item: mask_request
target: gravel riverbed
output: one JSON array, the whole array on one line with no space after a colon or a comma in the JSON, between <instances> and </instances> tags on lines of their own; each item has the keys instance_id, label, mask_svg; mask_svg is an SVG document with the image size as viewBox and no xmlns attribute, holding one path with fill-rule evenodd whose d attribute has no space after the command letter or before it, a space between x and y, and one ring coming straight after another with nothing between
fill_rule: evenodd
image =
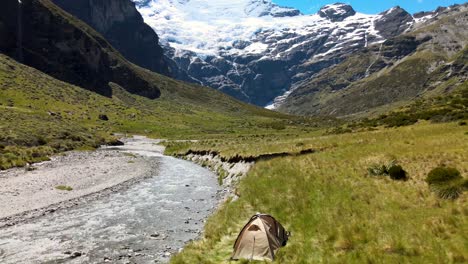
<instances>
[{"instance_id":1,"label":"gravel riverbed","mask_svg":"<svg viewBox=\"0 0 468 264\"><path fill-rule=\"evenodd\" d=\"M7 263L162 263L167 262L172 254L176 252L189 241L198 237L203 229L205 219L214 211L222 196L214 173L190 162L162 155L163 148L155 141L140 137L126 140L126 146L103 149L88 153L71 153L63 157L56 157L50 162L37 165L37 171L27 172L17 169L1 174L0 182L8 182L15 194L0 194L3 208L11 208L3 213L3 226L0 230L0 263ZM73 187L73 191L60 191L55 189L55 185L68 185ZM32 182L26 190L17 182ZM14 203L6 206L3 201ZM36 183L30 179L36 177Z\"/></svg>"}]
</instances>

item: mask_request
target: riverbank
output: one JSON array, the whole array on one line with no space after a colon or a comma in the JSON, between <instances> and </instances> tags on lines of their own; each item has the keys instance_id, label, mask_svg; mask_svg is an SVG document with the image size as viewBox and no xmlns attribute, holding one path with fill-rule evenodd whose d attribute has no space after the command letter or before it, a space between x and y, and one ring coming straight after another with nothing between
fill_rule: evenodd
<instances>
[{"instance_id":1,"label":"riverbank","mask_svg":"<svg viewBox=\"0 0 468 264\"><path fill-rule=\"evenodd\" d=\"M117 150L103 148L96 151L87 151L83 152L75 151L65 153L52 157L50 161L35 164L25 168L15 168L0 172L0 227L4 226L13 225L22 221L76 205L96 198L105 195L123 190L143 179L156 174L158 164L140 155L130 154ZM149 149L161 154L163 150L159 145L159 149Z\"/></svg>"},{"instance_id":2,"label":"riverbank","mask_svg":"<svg viewBox=\"0 0 468 264\"><path fill-rule=\"evenodd\" d=\"M171 263L229 263L233 245L240 231L252 215L258 212L271 214L292 234L287 246L279 250L275 263L320 263L325 259L332 263L361 263L365 262L406 263L453 263L466 261L468 257L462 241L466 241L467 213L467 191L462 192L456 200L446 200L437 196L425 181L429 172L436 167L443 165L457 169L466 180L468 173L468 146L466 126L461 126L456 123L433 124L423 122L416 125L392 129L380 128L370 131L332 135L307 135L282 139L275 136L243 138L206 140L191 144L172 145L167 151L177 154L197 154L215 153L225 160L248 160L252 157L271 157L271 153L280 153L270 158L258 160L236 187L237 199L228 200L207 222L203 238L185 247L183 251L172 258ZM405 171L409 180L399 181L385 175L377 176L370 173L370 169L397 162ZM298 155L279 155L282 153L298 153Z\"/></svg>"}]
</instances>

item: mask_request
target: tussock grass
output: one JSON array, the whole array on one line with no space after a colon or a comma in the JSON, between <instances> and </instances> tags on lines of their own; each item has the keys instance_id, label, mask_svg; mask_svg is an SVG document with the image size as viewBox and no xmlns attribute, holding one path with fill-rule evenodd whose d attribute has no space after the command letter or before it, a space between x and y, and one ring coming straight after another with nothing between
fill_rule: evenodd
<instances>
[{"instance_id":1,"label":"tussock grass","mask_svg":"<svg viewBox=\"0 0 468 264\"><path fill-rule=\"evenodd\" d=\"M444 124L432 124L425 123L414 126L341 135L293 138L277 142L264 139L268 142L251 140L244 144L252 143L251 153L257 153L255 145L270 144L274 150L277 143L287 149L295 147L299 141L302 147L334 146L317 153L298 156L278 158L257 163L238 187L239 200L228 202L208 221L203 239L191 244L181 253L172 259L172 263L227 263L237 234L251 215L258 211L273 214L292 234L287 247L280 249L275 263L460 263L468 261L468 253L466 246L468 230L468 204L466 194L453 201L441 199L431 192L425 180L429 171L440 164L446 164L458 168L465 176L468 172L468 139L465 133L466 129L454 123ZM367 176L368 164L376 160L387 160L397 158L411 177L408 181L393 181L386 177L378 178ZM202 148L210 145L205 142L192 143L191 148ZM220 149L237 146L218 142Z\"/></svg>"}]
</instances>

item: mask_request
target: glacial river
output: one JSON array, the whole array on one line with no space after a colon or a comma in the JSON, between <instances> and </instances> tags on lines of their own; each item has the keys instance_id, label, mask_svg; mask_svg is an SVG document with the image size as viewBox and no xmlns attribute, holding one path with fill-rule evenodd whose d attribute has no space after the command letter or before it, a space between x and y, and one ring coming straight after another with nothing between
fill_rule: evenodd
<instances>
[{"instance_id":1,"label":"glacial river","mask_svg":"<svg viewBox=\"0 0 468 264\"><path fill-rule=\"evenodd\" d=\"M192 163L166 156L155 150L142 138L136 138L119 149L145 156L160 164L157 174L136 184L125 191L117 192L85 204L78 205L70 209L62 210L9 227L0 229L0 263L163 263L168 261L171 255L179 250L189 241L197 238L203 229L205 219L214 209L218 201L219 189L215 175L208 170Z\"/></svg>"}]
</instances>

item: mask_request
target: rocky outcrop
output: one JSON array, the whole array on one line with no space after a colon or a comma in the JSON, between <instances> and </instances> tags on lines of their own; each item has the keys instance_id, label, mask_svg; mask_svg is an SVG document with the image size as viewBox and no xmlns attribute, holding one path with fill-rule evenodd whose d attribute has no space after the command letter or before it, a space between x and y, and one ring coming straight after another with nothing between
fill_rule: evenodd
<instances>
[{"instance_id":1,"label":"rocky outcrop","mask_svg":"<svg viewBox=\"0 0 468 264\"><path fill-rule=\"evenodd\" d=\"M342 21L346 18L352 16L356 14L355 10L349 5L342 3L337 3L335 4L327 5L321 8L318 13L321 17L329 19L331 21L335 22Z\"/></svg>"},{"instance_id":2,"label":"rocky outcrop","mask_svg":"<svg viewBox=\"0 0 468 264\"><path fill-rule=\"evenodd\" d=\"M414 19L408 12L398 6L391 9L380 14L381 17L375 21L375 27L380 33L384 38L388 38L399 35L403 33L409 29L414 21Z\"/></svg>"},{"instance_id":3,"label":"rocky outcrop","mask_svg":"<svg viewBox=\"0 0 468 264\"><path fill-rule=\"evenodd\" d=\"M54 0L52 1L66 11L85 22L105 37L107 41L123 55L128 60L140 66L165 75L171 75L170 65L164 55L163 49L159 45L159 39L157 35L151 27L145 24L142 17L135 7L135 4L129 0Z\"/></svg>"},{"instance_id":4,"label":"rocky outcrop","mask_svg":"<svg viewBox=\"0 0 468 264\"><path fill-rule=\"evenodd\" d=\"M1 52L17 59L22 63L35 68L58 79L96 92L106 96L112 96L112 88L108 85L114 82L130 92L150 98L157 98L161 95L159 88L154 84L150 84L139 75L132 65L125 61L117 51L102 37L87 25L68 14L48 0L6 0L1 3L3 7L0 11L0 20Z\"/></svg>"}]
</instances>

